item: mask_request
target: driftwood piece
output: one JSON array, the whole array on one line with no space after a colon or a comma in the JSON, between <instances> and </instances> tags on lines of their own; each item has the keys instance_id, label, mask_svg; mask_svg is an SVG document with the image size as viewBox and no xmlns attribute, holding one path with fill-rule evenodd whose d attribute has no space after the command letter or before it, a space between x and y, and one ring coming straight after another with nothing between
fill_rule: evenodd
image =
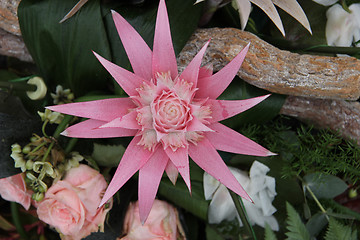
<instances>
[{"instance_id":1,"label":"driftwood piece","mask_svg":"<svg viewBox=\"0 0 360 240\"><path fill-rule=\"evenodd\" d=\"M21 37L21 33L19 24L17 16L17 10L20 0L4 0L0 2L0 54L2 55L14 57L19 59L23 61L29 62L33 61Z\"/></svg>"},{"instance_id":2,"label":"driftwood piece","mask_svg":"<svg viewBox=\"0 0 360 240\"><path fill-rule=\"evenodd\" d=\"M0 1L0 28L5 30L6 31L15 35L20 36L21 34L17 16L17 9L20 2L20 0L4 0Z\"/></svg>"},{"instance_id":3,"label":"driftwood piece","mask_svg":"<svg viewBox=\"0 0 360 240\"><path fill-rule=\"evenodd\" d=\"M275 93L298 96L321 98L354 100L358 99L360 95L360 61L355 58L349 57L333 57L306 55L302 55L281 50L260 39L256 36L250 33L236 29L227 28L223 29L215 28L210 29L200 29L196 31L184 48L179 57L178 64L183 67L187 65L208 39L212 39L204 59L204 63L212 63L215 71L219 70L235 57L238 52L249 43L251 43L249 51L241 68L237 75L251 84Z\"/></svg>"},{"instance_id":4,"label":"driftwood piece","mask_svg":"<svg viewBox=\"0 0 360 240\"><path fill-rule=\"evenodd\" d=\"M340 133L343 138L355 140L359 146L360 144L360 102L350 102L342 100L320 99L302 97L288 96L282 108L280 113L297 118L303 121L313 124L318 127L323 128L327 128Z\"/></svg>"},{"instance_id":5,"label":"driftwood piece","mask_svg":"<svg viewBox=\"0 0 360 240\"><path fill-rule=\"evenodd\" d=\"M0 29L0 54L2 55L14 57L26 62L32 62L32 58L27 49L23 40L21 36L17 36L8 32L2 29Z\"/></svg>"}]
</instances>

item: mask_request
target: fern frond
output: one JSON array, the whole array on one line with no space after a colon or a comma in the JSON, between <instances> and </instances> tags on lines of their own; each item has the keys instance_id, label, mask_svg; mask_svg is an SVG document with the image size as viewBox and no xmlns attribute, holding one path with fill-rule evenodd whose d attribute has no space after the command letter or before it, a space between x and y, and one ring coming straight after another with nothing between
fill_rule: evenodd
<instances>
[{"instance_id":1,"label":"fern frond","mask_svg":"<svg viewBox=\"0 0 360 240\"><path fill-rule=\"evenodd\" d=\"M327 231L326 233L325 240L337 240L341 239L352 240L357 240L357 231L352 231L351 227L343 225L337 221L333 218L330 218L329 222L329 226Z\"/></svg>"},{"instance_id":2,"label":"fern frond","mask_svg":"<svg viewBox=\"0 0 360 240\"><path fill-rule=\"evenodd\" d=\"M266 224L265 227L265 240L277 240L275 233L274 233L268 224Z\"/></svg>"},{"instance_id":3,"label":"fern frond","mask_svg":"<svg viewBox=\"0 0 360 240\"><path fill-rule=\"evenodd\" d=\"M286 233L287 239L288 240L310 240L310 236L309 233L306 228L299 215L293 207L287 202L286 201L286 206L288 217L286 223L287 221L287 228L289 232Z\"/></svg>"}]
</instances>

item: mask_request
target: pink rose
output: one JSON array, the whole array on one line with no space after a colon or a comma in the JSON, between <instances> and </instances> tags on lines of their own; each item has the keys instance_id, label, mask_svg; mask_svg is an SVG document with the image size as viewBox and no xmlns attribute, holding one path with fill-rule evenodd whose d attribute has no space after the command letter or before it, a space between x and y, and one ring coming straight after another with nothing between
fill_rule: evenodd
<instances>
[{"instance_id":1,"label":"pink rose","mask_svg":"<svg viewBox=\"0 0 360 240\"><path fill-rule=\"evenodd\" d=\"M86 165L80 164L78 167L70 169L63 180L59 181L49 188L45 195L44 200L38 204L37 212L39 219L56 228L60 233L62 239L73 240L81 239L98 230L103 230L103 225L106 214L110 209L110 208L105 209L105 206L98 208L103 194L107 186L107 184L103 176L97 171Z\"/></svg>"},{"instance_id":2,"label":"pink rose","mask_svg":"<svg viewBox=\"0 0 360 240\"><path fill-rule=\"evenodd\" d=\"M125 217L124 227L124 231L127 235L119 240L168 240L185 239L185 236L178 219L178 214L176 209L171 205L166 202L158 200L155 200L153 206L149 215L144 225L141 224L139 214L139 206L138 202L130 204Z\"/></svg>"},{"instance_id":3,"label":"pink rose","mask_svg":"<svg viewBox=\"0 0 360 240\"><path fill-rule=\"evenodd\" d=\"M5 178L0 179L0 194L3 199L10 201L16 202L20 204L27 210L30 208L31 202L31 191L26 189L26 184L24 180L24 175L25 174L22 173L15 175Z\"/></svg>"}]
</instances>

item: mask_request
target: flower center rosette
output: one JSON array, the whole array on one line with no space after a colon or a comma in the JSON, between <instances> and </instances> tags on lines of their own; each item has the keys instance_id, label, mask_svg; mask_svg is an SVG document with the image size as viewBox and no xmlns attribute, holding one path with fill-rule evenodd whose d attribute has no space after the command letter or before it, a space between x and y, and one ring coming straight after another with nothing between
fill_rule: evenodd
<instances>
[{"instance_id":1,"label":"flower center rosette","mask_svg":"<svg viewBox=\"0 0 360 240\"><path fill-rule=\"evenodd\" d=\"M201 129L210 131L205 125L210 123L206 120L212 117L210 107L201 102L197 102L193 100L196 89L194 89L192 84L178 77L172 80L169 73L157 74L157 78L148 85L145 81L140 88L136 89L139 95L132 98L138 107L134 110L137 112L136 120L142 130L137 134L142 137L138 144L143 146L153 152L157 144L161 142L164 149L170 148L174 152L179 148L184 148L188 146L189 142L196 144L201 139L202 131L193 131L193 127L198 121L205 126Z\"/></svg>"}]
</instances>

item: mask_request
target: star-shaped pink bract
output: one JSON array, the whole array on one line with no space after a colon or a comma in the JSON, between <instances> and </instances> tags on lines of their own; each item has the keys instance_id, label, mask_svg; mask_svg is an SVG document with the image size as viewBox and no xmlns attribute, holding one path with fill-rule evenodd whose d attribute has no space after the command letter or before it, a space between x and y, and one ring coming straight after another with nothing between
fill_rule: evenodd
<instances>
[{"instance_id":1,"label":"star-shaped pink bract","mask_svg":"<svg viewBox=\"0 0 360 240\"><path fill-rule=\"evenodd\" d=\"M201 67L201 61L209 42L204 46L180 75L178 73L177 64L172 42L165 0L160 0L156 22L153 52L141 37L125 19L117 13L112 11L113 18L118 32L132 66L134 73L128 71L114 64L94 53L101 63L130 97L126 98L116 98L85 102L73 103L48 107L51 110L90 119L67 128L62 134L66 136L80 138L102 138L134 136L126 150L112 180L109 185L101 203L102 205L117 192L128 180L132 176L139 170L139 208L141 221L145 221L151 209L164 170L174 184L179 172L190 190L189 156L203 169L241 197L251 201L250 198L229 170L216 150L259 156L268 156L274 154L235 131L217 122L242 112L252 107L268 97L268 95L245 100L228 101L215 99L228 87L241 65L248 50L249 44L227 65L220 71L213 75L211 67Z\"/></svg>"}]
</instances>

